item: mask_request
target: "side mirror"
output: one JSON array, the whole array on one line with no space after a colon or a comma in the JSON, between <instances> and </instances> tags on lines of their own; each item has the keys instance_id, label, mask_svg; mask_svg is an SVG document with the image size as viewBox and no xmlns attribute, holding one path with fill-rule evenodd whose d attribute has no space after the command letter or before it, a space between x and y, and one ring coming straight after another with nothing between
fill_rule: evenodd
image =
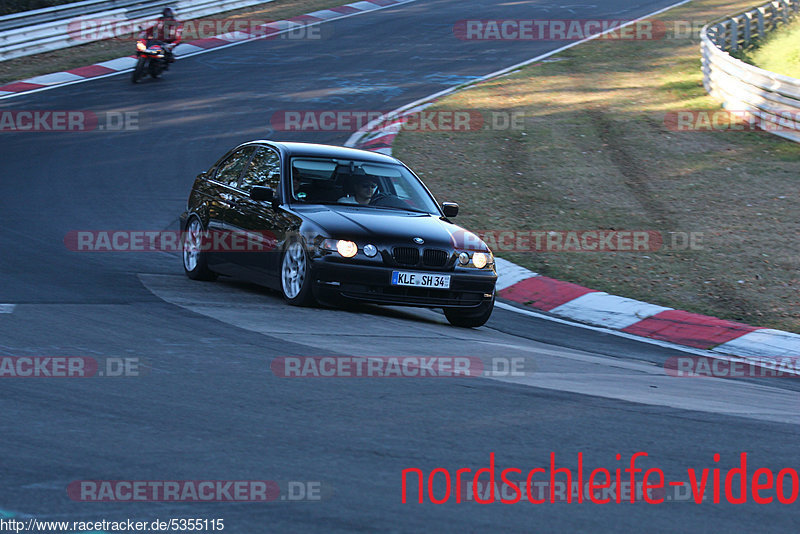
<instances>
[{"instance_id":1,"label":"side mirror","mask_svg":"<svg viewBox=\"0 0 800 534\"><path fill-rule=\"evenodd\" d=\"M452 202L443 202L442 207L445 217L449 218L453 218L457 216L459 209L459 204Z\"/></svg>"},{"instance_id":2,"label":"side mirror","mask_svg":"<svg viewBox=\"0 0 800 534\"><path fill-rule=\"evenodd\" d=\"M275 198L274 190L272 188L264 186L253 186L250 191L249 197L253 200L260 201L273 202Z\"/></svg>"}]
</instances>

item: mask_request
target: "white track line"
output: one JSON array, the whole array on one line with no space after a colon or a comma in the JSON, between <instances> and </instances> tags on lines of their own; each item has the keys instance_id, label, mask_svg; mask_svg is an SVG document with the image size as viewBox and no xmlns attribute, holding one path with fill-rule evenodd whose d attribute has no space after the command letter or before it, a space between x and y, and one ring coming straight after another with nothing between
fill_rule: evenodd
<instances>
[{"instance_id":1,"label":"white track line","mask_svg":"<svg viewBox=\"0 0 800 534\"><path fill-rule=\"evenodd\" d=\"M542 60L573 47L598 38L604 35L636 23L688 3L693 0L684 0L646 15L587 38L573 42L567 45L516 64L496 71L471 81L448 88L398 108L372 121L361 130L352 134L344 146L354 146L358 138L369 132L374 126L386 120L388 116L398 115L409 109L458 90L465 89L473 85L510 72L535 62Z\"/></svg>"}]
</instances>

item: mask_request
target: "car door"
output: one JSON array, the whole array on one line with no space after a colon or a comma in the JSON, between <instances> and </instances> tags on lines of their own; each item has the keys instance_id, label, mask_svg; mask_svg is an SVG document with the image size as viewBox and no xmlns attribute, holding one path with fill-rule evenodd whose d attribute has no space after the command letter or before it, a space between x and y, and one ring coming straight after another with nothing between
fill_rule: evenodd
<instances>
[{"instance_id":1,"label":"car door","mask_svg":"<svg viewBox=\"0 0 800 534\"><path fill-rule=\"evenodd\" d=\"M215 234L219 236L225 234L227 230L225 220L227 212L234 206L234 199L241 176L247 166L254 151L255 146L245 146L233 151L217 165L212 176L208 181L210 189L210 198L207 206L209 215L208 229L209 233L209 241L206 245L207 252L206 256L209 265L214 271L226 274L235 274L236 267L234 259L225 249L226 239L214 239Z\"/></svg>"},{"instance_id":2,"label":"car door","mask_svg":"<svg viewBox=\"0 0 800 534\"><path fill-rule=\"evenodd\" d=\"M253 186L263 186L272 188L276 198L280 198L281 163L279 152L265 144L257 147L243 174L231 208L226 211L225 225L237 235L237 249L234 255L238 264L250 272L244 275L255 282L273 284L277 271L278 253L277 246L285 216L276 203L254 200L249 197Z\"/></svg>"}]
</instances>

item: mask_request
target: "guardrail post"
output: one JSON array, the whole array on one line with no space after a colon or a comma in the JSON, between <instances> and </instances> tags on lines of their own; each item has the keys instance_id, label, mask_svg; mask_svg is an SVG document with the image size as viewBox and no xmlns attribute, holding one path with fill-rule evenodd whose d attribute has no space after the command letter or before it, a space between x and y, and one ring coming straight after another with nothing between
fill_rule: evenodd
<instances>
[{"instance_id":1,"label":"guardrail post","mask_svg":"<svg viewBox=\"0 0 800 534\"><path fill-rule=\"evenodd\" d=\"M764 17L764 13L765 9L762 7L757 8L757 14L758 22L757 20L758 32L758 38L762 40L765 36Z\"/></svg>"},{"instance_id":2,"label":"guardrail post","mask_svg":"<svg viewBox=\"0 0 800 534\"><path fill-rule=\"evenodd\" d=\"M746 49L751 43L751 28L752 20L751 13L744 13L744 36L743 45Z\"/></svg>"},{"instance_id":3,"label":"guardrail post","mask_svg":"<svg viewBox=\"0 0 800 534\"><path fill-rule=\"evenodd\" d=\"M713 27L713 41L719 48L724 48L725 44L725 28L723 24L718 24Z\"/></svg>"},{"instance_id":4,"label":"guardrail post","mask_svg":"<svg viewBox=\"0 0 800 534\"><path fill-rule=\"evenodd\" d=\"M780 6L781 17L784 23L787 24L789 23L789 7L786 1L787 0L779 0Z\"/></svg>"},{"instance_id":5,"label":"guardrail post","mask_svg":"<svg viewBox=\"0 0 800 534\"><path fill-rule=\"evenodd\" d=\"M738 45L739 34L738 29L739 24L738 19L734 17L731 19L730 30L730 50L734 52L738 50L739 46Z\"/></svg>"},{"instance_id":6,"label":"guardrail post","mask_svg":"<svg viewBox=\"0 0 800 534\"><path fill-rule=\"evenodd\" d=\"M773 9L773 29L776 30L778 29L780 24L782 21L783 12L780 0L777 0L772 3Z\"/></svg>"}]
</instances>

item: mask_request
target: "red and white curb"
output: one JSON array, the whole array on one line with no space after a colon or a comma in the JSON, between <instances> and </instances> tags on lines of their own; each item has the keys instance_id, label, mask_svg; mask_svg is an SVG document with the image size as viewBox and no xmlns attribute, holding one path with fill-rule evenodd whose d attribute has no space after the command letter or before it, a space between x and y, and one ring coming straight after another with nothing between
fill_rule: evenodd
<instances>
[{"instance_id":1,"label":"red and white curb","mask_svg":"<svg viewBox=\"0 0 800 534\"><path fill-rule=\"evenodd\" d=\"M392 144L395 138L400 132L407 116L421 111L435 103L436 99L432 99L424 103L404 107L384 115L375 121L371 122L354 134L344 145L353 146L362 149L382 153L388 155L392 155Z\"/></svg>"},{"instance_id":2,"label":"red and white curb","mask_svg":"<svg viewBox=\"0 0 800 534\"><path fill-rule=\"evenodd\" d=\"M659 345L689 347L691 352L716 355L726 359L800 357L800 335L787 332L759 327L661 306L614 295L540 275L501 258L497 258L498 281L497 288L499 298L546 312L541 318L558 317L600 330L615 332L625 337L642 338ZM442 97L511 72L592 39L591 37L482 77L468 84L452 87L394 110L371 122L352 135L344 145L391 155L393 142L401 130L404 116L421 111ZM647 15L641 21L688 2L684 0L672 6ZM505 308L515 310L519 308L500 304Z\"/></svg>"},{"instance_id":3,"label":"red and white curb","mask_svg":"<svg viewBox=\"0 0 800 534\"><path fill-rule=\"evenodd\" d=\"M260 39L269 39L281 34L309 26L409 3L417 0L366 0L321 10L287 19L266 24L253 29L253 34L242 32L234 32L179 44L174 50L177 60L221 48L233 46ZM116 75L132 70L137 62L136 55L114 59L65 71L48 74L10 83L0 87L0 99L8 98L98 78Z\"/></svg>"},{"instance_id":4,"label":"red and white curb","mask_svg":"<svg viewBox=\"0 0 800 534\"><path fill-rule=\"evenodd\" d=\"M747 358L800 357L800 335L673 309L585 288L579 285L542 276L498 257L497 266L499 277L497 287L498 297L561 317L582 323L619 331L632 335L710 351L723 355Z\"/></svg>"}]
</instances>

